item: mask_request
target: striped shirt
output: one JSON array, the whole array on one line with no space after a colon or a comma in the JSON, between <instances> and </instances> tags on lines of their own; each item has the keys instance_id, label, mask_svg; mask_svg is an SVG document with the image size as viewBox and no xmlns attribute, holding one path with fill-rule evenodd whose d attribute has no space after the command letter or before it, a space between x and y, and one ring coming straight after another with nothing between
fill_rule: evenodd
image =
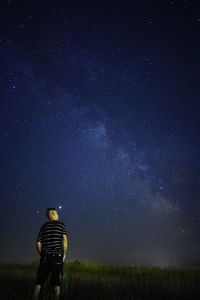
<instances>
[{"instance_id":1,"label":"striped shirt","mask_svg":"<svg viewBox=\"0 0 200 300\"><path fill-rule=\"evenodd\" d=\"M62 244L63 238L63 234L67 235L65 226L62 222L55 220L51 221L49 221L43 224L41 227L37 238L37 242L41 242L42 244L42 252L53 254L63 254L63 242Z\"/></svg>"}]
</instances>

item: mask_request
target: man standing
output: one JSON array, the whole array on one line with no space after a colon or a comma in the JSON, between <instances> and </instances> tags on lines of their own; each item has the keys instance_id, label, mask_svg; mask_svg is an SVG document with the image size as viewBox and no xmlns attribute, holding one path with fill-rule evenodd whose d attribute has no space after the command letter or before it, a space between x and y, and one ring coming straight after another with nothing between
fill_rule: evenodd
<instances>
[{"instance_id":1,"label":"man standing","mask_svg":"<svg viewBox=\"0 0 200 300\"><path fill-rule=\"evenodd\" d=\"M33 300L38 300L39 298L41 288L44 283L49 275L51 273L51 284L53 288L53 299L58 300L60 297L61 286L63 274L63 264L65 260L68 244L66 230L65 225L59 221L59 216L57 210L54 208L47 208L47 216L49 220L41 226L40 230L38 235L36 244L37 250L40 256L40 262L37 274L34 290L33 296Z\"/></svg>"}]
</instances>

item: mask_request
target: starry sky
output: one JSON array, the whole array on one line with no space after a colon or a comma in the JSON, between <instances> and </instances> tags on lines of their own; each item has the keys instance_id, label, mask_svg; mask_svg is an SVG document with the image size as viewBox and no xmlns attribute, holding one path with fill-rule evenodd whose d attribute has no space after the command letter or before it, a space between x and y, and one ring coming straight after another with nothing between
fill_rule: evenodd
<instances>
[{"instance_id":1,"label":"starry sky","mask_svg":"<svg viewBox=\"0 0 200 300\"><path fill-rule=\"evenodd\" d=\"M200 70L199 66L200 42L200 3L191 0L173 1L140 0L124 1L3 1L1 2L0 35L0 89L0 151L1 237L0 262L29 262L38 259L35 247L35 241L40 227L46 220L45 209L52 206L58 209L61 219L67 227L69 243L68 260L90 261L115 264L129 264L167 266L172 264L181 265L200 262L200 123L199 118Z\"/></svg>"}]
</instances>

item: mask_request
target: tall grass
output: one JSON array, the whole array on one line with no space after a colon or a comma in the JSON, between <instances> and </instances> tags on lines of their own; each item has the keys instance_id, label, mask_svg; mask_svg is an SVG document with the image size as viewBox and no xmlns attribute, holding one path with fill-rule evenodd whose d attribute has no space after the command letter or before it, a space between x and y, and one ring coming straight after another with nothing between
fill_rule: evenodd
<instances>
[{"instance_id":1,"label":"tall grass","mask_svg":"<svg viewBox=\"0 0 200 300\"><path fill-rule=\"evenodd\" d=\"M86 263L76 264L65 264L64 271L64 277L62 289L62 300L108 300L120 300L159 300L200 300L200 270L185 270L170 268L163 269L154 267L125 267L97 264ZM0 300L30 300L37 269L37 264L31 265L14 265L0 266ZM48 300L50 295L50 284L48 280L43 289L41 300Z\"/></svg>"}]
</instances>

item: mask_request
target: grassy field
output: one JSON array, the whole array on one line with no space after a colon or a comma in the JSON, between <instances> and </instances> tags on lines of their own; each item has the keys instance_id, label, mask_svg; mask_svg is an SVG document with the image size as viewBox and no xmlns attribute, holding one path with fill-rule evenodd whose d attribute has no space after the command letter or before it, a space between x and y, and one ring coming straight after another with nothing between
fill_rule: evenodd
<instances>
[{"instance_id":1,"label":"grassy field","mask_svg":"<svg viewBox=\"0 0 200 300\"><path fill-rule=\"evenodd\" d=\"M115 300L132 300L130 299L139 300L200 300L200 270L183 270L171 268L162 269L158 268L142 267L123 267L95 264L85 264L69 264L65 265L63 286L62 291L62 299L77 300ZM31 294L37 268L37 264L31 265L14 265L0 266L0 300L31 300ZM47 282L40 298L45 300L49 299L49 282Z\"/></svg>"}]
</instances>

